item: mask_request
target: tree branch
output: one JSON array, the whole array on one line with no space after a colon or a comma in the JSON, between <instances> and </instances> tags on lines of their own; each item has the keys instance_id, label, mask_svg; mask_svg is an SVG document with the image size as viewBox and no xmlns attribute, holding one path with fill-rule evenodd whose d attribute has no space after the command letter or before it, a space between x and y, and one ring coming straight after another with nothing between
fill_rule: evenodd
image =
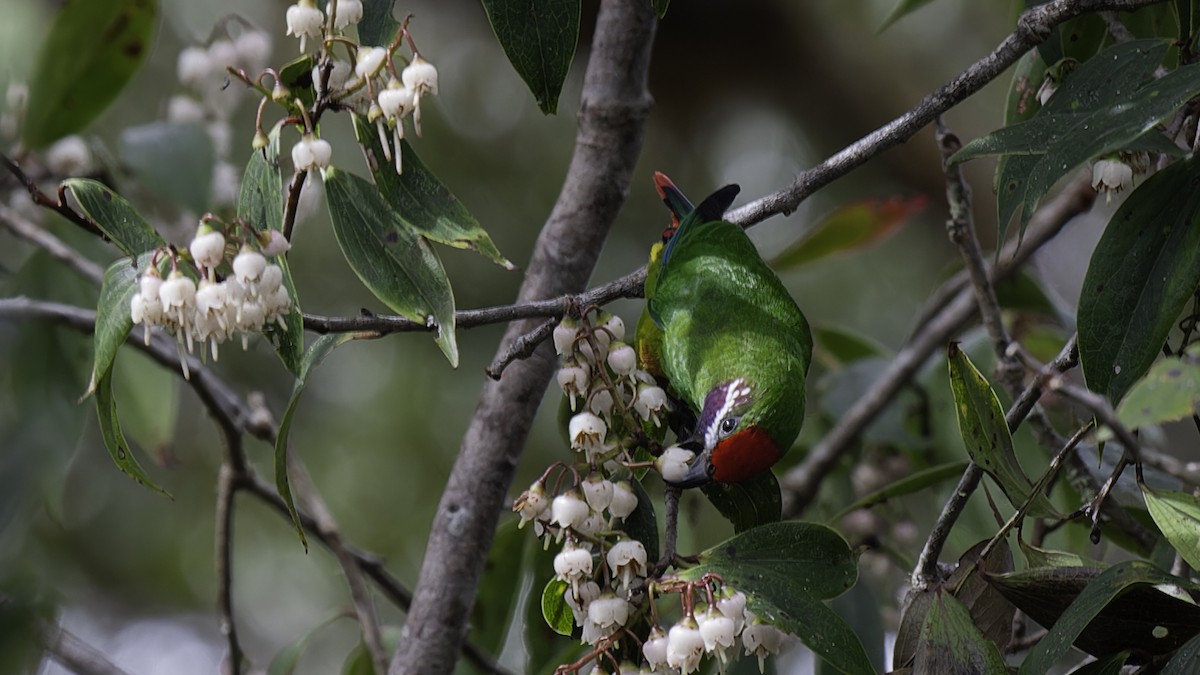
<instances>
[{"instance_id":1,"label":"tree branch","mask_svg":"<svg viewBox=\"0 0 1200 675\"><path fill-rule=\"evenodd\" d=\"M779 213L790 214L805 199L824 186L843 176L885 150L906 141L944 112L972 95L1000 75L1026 52L1046 39L1055 26L1084 13L1105 10L1127 11L1159 3L1164 0L1054 0L1025 11L1018 19L1016 28L992 52L969 67L948 83L927 96L914 108L848 146L818 165L799 174L789 186L726 213L726 219L747 227Z\"/></svg>"},{"instance_id":2,"label":"tree branch","mask_svg":"<svg viewBox=\"0 0 1200 675\"><path fill-rule=\"evenodd\" d=\"M972 288L963 288L949 303L914 334L872 386L814 447L800 464L787 472L780 480L785 495L784 516L796 516L813 500L822 481L861 433L915 374L934 351L943 348L947 341L967 323L977 310ZM1044 203L1032 217L1024 240L1019 247L1013 242L1006 246L1000 257L1002 263L991 269L989 277L993 282L1009 277L1043 244L1051 239L1072 218L1090 208L1095 196L1087 177L1080 177L1054 199Z\"/></svg>"},{"instance_id":3,"label":"tree branch","mask_svg":"<svg viewBox=\"0 0 1200 675\"><path fill-rule=\"evenodd\" d=\"M499 381L485 381L478 408L465 435L433 523L404 636L391 664L391 675L450 673L466 631L468 615L474 602L480 575L502 506L531 425L557 362L552 352L543 345L531 358L513 363ZM646 82L656 20L646 0L610 0L601 2L581 98L575 149L559 198L537 241L518 299L519 303L581 292L593 268L604 239L627 194L644 135L644 125L651 103ZM497 353L503 355L512 341L534 326L528 321L510 326Z\"/></svg>"},{"instance_id":4,"label":"tree branch","mask_svg":"<svg viewBox=\"0 0 1200 675\"><path fill-rule=\"evenodd\" d=\"M88 644L75 635L59 625L46 624L43 631L46 650L52 659L71 671L80 675L129 675L129 673L110 661L104 653Z\"/></svg>"}]
</instances>

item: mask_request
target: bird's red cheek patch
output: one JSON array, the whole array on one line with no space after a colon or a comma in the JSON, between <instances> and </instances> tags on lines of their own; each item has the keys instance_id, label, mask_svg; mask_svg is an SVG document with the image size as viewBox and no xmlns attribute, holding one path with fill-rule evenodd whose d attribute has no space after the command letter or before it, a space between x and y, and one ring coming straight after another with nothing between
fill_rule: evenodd
<instances>
[{"instance_id":1,"label":"bird's red cheek patch","mask_svg":"<svg viewBox=\"0 0 1200 675\"><path fill-rule=\"evenodd\" d=\"M726 483L736 483L747 479L771 467L779 458L781 454L777 446L767 433L758 427L750 427L718 443L713 450L710 461L715 468L713 479Z\"/></svg>"}]
</instances>

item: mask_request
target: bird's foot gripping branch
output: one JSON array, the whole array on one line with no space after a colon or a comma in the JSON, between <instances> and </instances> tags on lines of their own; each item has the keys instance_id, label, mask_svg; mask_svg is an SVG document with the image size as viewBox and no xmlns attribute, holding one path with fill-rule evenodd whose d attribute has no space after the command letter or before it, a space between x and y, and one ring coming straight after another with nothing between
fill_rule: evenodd
<instances>
[{"instance_id":1,"label":"bird's foot gripping branch","mask_svg":"<svg viewBox=\"0 0 1200 675\"><path fill-rule=\"evenodd\" d=\"M523 526L529 522L547 550L554 545L553 574L533 588L530 607L539 607L552 632L574 639L576 646L555 648L562 656L559 673L695 672L710 658L722 672L737 658L757 658L760 667L785 644L786 634L795 635L827 662L844 672L872 672L871 665L854 633L824 602L850 588L857 579L857 559L839 534L819 524L779 521L779 489L773 478L732 486L713 483L714 503L733 514L722 498L734 489L744 498L764 504L751 516L731 517L739 534L695 556L673 556L677 513L670 492L678 490L662 480L685 470L691 454L677 446L663 449L671 434L670 400L624 337L624 321L606 312L587 311L581 319L566 318L553 335L562 362L557 379L563 391L560 418L568 433L571 459L551 465L512 505ZM654 498L661 485L667 494L666 539L661 539Z\"/></svg>"}]
</instances>

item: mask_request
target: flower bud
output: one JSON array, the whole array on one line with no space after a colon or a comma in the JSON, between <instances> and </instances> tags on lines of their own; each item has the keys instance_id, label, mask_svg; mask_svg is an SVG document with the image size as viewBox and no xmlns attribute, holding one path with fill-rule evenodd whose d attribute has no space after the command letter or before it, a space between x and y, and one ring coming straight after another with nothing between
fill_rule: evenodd
<instances>
[{"instance_id":1,"label":"flower bud","mask_svg":"<svg viewBox=\"0 0 1200 675\"><path fill-rule=\"evenodd\" d=\"M619 481L614 484L612 497L609 506L609 512L615 518L623 520L637 508L638 499L629 481Z\"/></svg>"},{"instance_id":2,"label":"flower bud","mask_svg":"<svg viewBox=\"0 0 1200 675\"><path fill-rule=\"evenodd\" d=\"M259 232L256 237L259 245L264 256L273 257L281 255L290 250L290 243L281 231L272 229Z\"/></svg>"},{"instance_id":3,"label":"flower bud","mask_svg":"<svg viewBox=\"0 0 1200 675\"><path fill-rule=\"evenodd\" d=\"M358 50L356 58L355 73L359 78L369 79L375 76L383 66L385 59L389 57L389 53L387 49L380 47L375 47L365 46Z\"/></svg>"},{"instance_id":4,"label":"flower bud","mask_svg":"<svg viewBox=\"0 0 1200 675\"><path fill-rule=\"evenodd\" d=\"M660 472L664 480L668 482L678 482L683 480L687 474L691 462L695 456L693 452L676 445L667 448L660 457L655 460L655 468Z\"/></svg>"},{"instance_id":5,"label":"flower bud","mask_svg":"<svg viewBox=\"0 0 1200 675\"><path fill-rule=\"evenodd\" d=\"M686 616L684 619L671 628L668 634L667 662L670 667L680 669L683 675L698 669L701 658L704 652L704 642L695 620Z\"/></svg>"}]
</instances>

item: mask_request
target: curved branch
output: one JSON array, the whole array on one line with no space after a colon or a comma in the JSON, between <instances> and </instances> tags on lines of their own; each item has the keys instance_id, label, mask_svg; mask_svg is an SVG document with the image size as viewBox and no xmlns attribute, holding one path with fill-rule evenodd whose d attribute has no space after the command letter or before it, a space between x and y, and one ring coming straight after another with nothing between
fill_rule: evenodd
<instances>
[{"instance_id":1,"label":"curved branch","mask_svg":"<svg viewBox=\"0 0 1200 675\"><path fill-rule=\"evenodd\" d=\"M960 330L978 310L973 288L968 286L959 290L953 299L911 338L871 387L814 447L800 464L787 472L780 480L785 496L784 517L796 516L813 500L822 481L861 433L915 374L935 350L942 348L954 333ZM1016 242L1010 243L1000 255L1001 263L990 270L990 279L994 282L1012 274L1044 243L1053 237L1071 218L1089 209L1096 195L1086 177L1080 177L1059 195L1042 206L1032 217L1023 242L1018 247Z\"/></svg>"},{"instance_id":2,"label":"curved branch","mask_svg":"<svg viewBox=\"0 0 1200 675\"><path fill-rule=\"evenodd\" d=\"M1159 3L1164 0L1054 0L1025 11L1018 20L1016 28L989 54L970 66L949 82L927 96L914 108L848 146L818 165L799 174L789 186L744 205L725 214L728 220L747 227L776 214L790 214L810 195L886 150L906 141L940 115L975 93L1000 75L1026 52L1046 39L1055 26L1084 13L1105 10L1127 11Z\"/></svg>"},{"instance_id":3,"label":"curved branch","mask_svg":"<svg viewBox=\"0 0 1200 675\"><path fill-rule=\"evenodd\" d=\"M478 408L466 433L433 522L405 633L391 664L391 675L450 673L453 669L459 645L466 636L468 614L475 600L478 583L499 515L533 420L556 365L554 354L543 345L531 358L513 363L499 381L485 381ZM517 302L522 303L576 293L583 290L607 233L626 197L642 142L651 101L646 83L656 20L646 0L606 0L600 6L582 93L574 154L558 199L537 241ZM497 353L503 355L511 342L534 326L527 321L510 326Z\"/></svg>"}]
</instances>

